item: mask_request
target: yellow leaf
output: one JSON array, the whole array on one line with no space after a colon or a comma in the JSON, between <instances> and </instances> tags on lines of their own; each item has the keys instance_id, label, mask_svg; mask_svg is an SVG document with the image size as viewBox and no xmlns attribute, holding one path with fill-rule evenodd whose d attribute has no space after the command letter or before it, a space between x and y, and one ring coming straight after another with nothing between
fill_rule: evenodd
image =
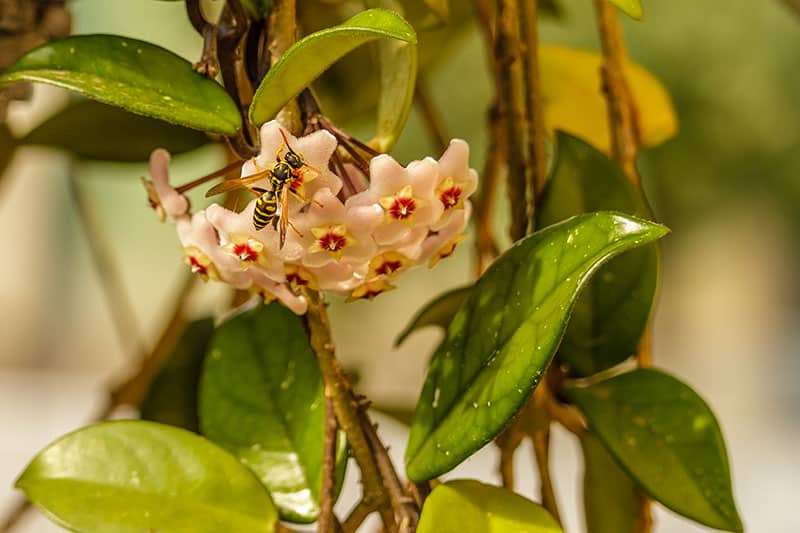
<instances>
[{"instance_id":1,"label":"yellow leaf","mask_svg":"<svg viewBox=\"0 0 800 533\"><path fill-rule=\"evenodd\" d=\"M541 76L545 126L550 135L559 129L579 137L608 154L611 149L606 102L602 90L601 74L602 56L596 52L555 45L543 45L540 49ZM629 62L625 70L638 112L643 146L655 146L667 140L677 132L678 124L670 96L660 82L644 68Z\"/></svg>"}]
</instances>

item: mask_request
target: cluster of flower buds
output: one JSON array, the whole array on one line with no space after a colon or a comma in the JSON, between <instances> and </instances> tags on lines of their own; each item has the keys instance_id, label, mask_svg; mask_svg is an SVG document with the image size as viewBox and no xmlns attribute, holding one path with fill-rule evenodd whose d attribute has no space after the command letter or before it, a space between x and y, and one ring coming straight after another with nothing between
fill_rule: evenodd
<instances>
[{"instance_id":1,"label":"cluster of flower buds","mask_svg":"<svg viewBox=\"0 0 800 533\"><path fill-rule=\"evenodd\" d=\"M284 243L274 223L257 230L253 220L258 197L237 213L217 204L191 214L188 199L168 183L169 154L162 149L152 153L150 163L151 182L147 182L151 204L175 224L183 252L191 269L205 279L220 280L235 288L260 293L267 300L277 299L296 313L303 314L307 308L306 289L328 291L354 299L370 298L393 288L392 282L405 270L427 262L432 267L440 259L451 254L461 240L472 209L468 197L476 190L477 174L468 164L469 150L466 142L454 139L439 160L428 157L404 167L387 154L376 155L369 162L367 178L353 165L339 165L341 176L331 171L331 159L340 141L324 129L299 138L292 137L273 121L261 127L261 153L242 165L241 177L264 176L256 181L246 180L247 185L257 196L275 188L269 170L291 150L301 156L303 165L293 174L285 212L277 205L277 218L288 217Z\"/></svg>"}]
</instances>

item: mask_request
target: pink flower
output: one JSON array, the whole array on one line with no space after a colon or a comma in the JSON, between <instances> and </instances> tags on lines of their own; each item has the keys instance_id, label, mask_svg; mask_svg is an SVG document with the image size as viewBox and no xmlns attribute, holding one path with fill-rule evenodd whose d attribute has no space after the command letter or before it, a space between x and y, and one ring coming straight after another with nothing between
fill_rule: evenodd
<instances>
[{"instance_id":1,"label":"pink flower","mask_svg":"<svg viewBox=\"0 0 800 533\"><path fill-rule=\"evenodd\" d=\"M244 185L273 193L292 191L286 213L276 206L275 217L287 217L289 227L282 247L278 231L269 223L257 230L254 217L257 198L237 213L214 203L206 209L190 214L188 200L168 183L169 154L157 149L151 156L150 170L153 182L145 181L149 201L162 218L174 222L188 266L205 280L222 281L235 288L249 290L269 300L278 299L298 315L307 311L306 290L323 290L347 296L349 300L374 297L394 287L391 282L412 267L428 262L431 266L452 252L462 238L471 210L468 198L476 189L477 175L468 165L468 145L463 141L453 140L439 161L427 157L403 167L388 155L378 155L369 162L371 182L353 165L345 164L347 188L341 178L329 170L338 140L325 130L296 139L273 121L261 127L261 153L242 165L241 177L262 173L262 178ZM278 159L285 159L291 150L305 164L292 166L290 179L274 186L269 176Z\"/></svg>"}]
</instances>

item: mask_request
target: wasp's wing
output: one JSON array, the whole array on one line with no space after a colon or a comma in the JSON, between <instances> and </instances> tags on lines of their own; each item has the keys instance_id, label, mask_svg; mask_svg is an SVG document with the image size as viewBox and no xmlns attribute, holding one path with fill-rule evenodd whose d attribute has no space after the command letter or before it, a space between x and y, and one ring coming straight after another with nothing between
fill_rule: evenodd
<instances>
[{"instance_id":1,"label":"wasp's wing","mask_svg":"<svg viewBox=\"0 0 800 533\"><path fill-rule=\"evenodd\" d=\"M289 222L288 207L289 189L288 187L284 187L281 192L280 205L280 226L279 230L280 248L282 249L284 245Z\"/></svg>"},{"instance_id":2,"label":"wasp's wing","mask_svg":"<svg viewBox=\"0 0 800 533\"><path fill-rule=\"evenodd\" d=\"M235 178L227 179L208 190L205 196L209 197L246 187L250 184L266 178L271 174L271 170L264 170L251 175L240 178Z\"/></svg>"}]
</instances>

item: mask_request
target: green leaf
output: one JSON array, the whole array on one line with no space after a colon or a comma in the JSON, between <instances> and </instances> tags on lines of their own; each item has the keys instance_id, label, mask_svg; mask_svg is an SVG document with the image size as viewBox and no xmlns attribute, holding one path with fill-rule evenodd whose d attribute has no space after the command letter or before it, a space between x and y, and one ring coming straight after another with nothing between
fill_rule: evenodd
<instances>
[{"instance_id":1,"label":"green leaf","mask_svg":"<svg viewBox=\"0 0 800 533\"><path fill-rule=\"evenodd\" d=\"M161 533L218 533L222 531L273 532L277 515L268 494L253 473L226 452L204 439L185 430L143 421L115 421L92 425L64 436L36 456L15 484L58 525L79 533L136 533L157 531Z\"/></svg>"},{"instance_id":2,"label":"green leaf","mask_svg":"<svg viewBox=\"0 0 800 533\"><path fill-rule=\"evenodd\" d=\"M0 76L0 85L19 81L42 82L68 89L104 103L124 108L135 113L200 130L232 135L241 127L241 118L235 104L220 85L194 72L189 62L164 48L143 41L112 35L81 35L42 45L23 56Z\"/></svg>"},{"instance_id":3,"label":"green leaf","mask_svg":"<svg viewBox=\"0 0 800 533\"><path fill-rule=\"evenodd\" d=\"M473 285L469 285L448 291L440 295L425 305L412 319L409 323L397 337L394 343L395 348L403 343L408 336L415 331L431 325L439 326L445 329L448 327L453 317L466 299Z\"/></svg>"},{"instance_id":4,"label":"green leaf","mask_svg":"<svg viewBox=\"0 0 800 533\"><path fill-rule=\"evenodd\" d=\"M562 530L548 512L541 506L507 489L485 484L477 480L453 480L437 486L426 500L422 512L417 533L561 533Z\"/></svg>"},{"instance_id":5,"label":"green leaf","mask_svg":"<svg viewBox=\"0 0 800 533\"><path fill-rule=\"evenodd\" d=\"M587 433L580 438L584 460L583 497L587 533L636 533L636 523L639 508L636 485L611 457L601 442L592 433Z\"/></svg>"},{"instance_id":6,"label":"green leaf","mask_svg":"<svg viewBox=\"0 0 800 533\"><path fill-rule=\"evenodd\" d=\"M417 407L406 453L407 472L410 479L420 483L450 470L500 433L534 389L559 344L573 304L580 290L598 267L616 255L664 236L669 231L660 225L616 213L604 212L578 216L540 231L520 241L498 258L477 283L449 326L445 339L434 354Z\"/></svg>"},{"instance_id":7,"label":"green leaf","mask_svg":"<svg viewBox=\"0 0 800 533\"><path fill-rule=\"evenodd\" d=\"M200 407L201 429L208 437L230 451L253 470L267 487L284 520L305 523L314 521L318 515L324 453L325 407L322 376L300 318L279 304L273 303L239 315L219 326L212 341L201 382ZM346 458L345 447L340 439L338 465L342 475Z\"/></svg>"},{"instance_id":8,"label":"green leaf","mask_svg":"<svg viewBox=\"0 0 800 533\"><path fill-rule=\"evenodd\" d=\"M374 142L380 150L384 150L393 143L405 123L413 98L413 92L416 73L416 35L412 27L396 13L378 9L370 9L357 14L343 23L308 35L291 47L268 72L257 89L249 111L250 118L256 125L260 125L274 117L283 106L308 86L331 65L353 50L364 44L381 39L390 39L394 41L390 46L381 47L380 51L382 68L380 78L382 87L378 113L378 126Z\"/></svg>"},{"instance_id":9,"label":"green leaf","mask_svg":"<svg viewBox=\"0 0 800 533\"><path fill-rule=\"evenodd\" d=\"M21 144L40 145L64 150L81 159L127 162L145 162L154 148L163 147L173 154L190 151L210 142L207 136L201 132L128 112L122 109L90 100L84 100L67 107L37 127L20 140Z\"/></svg>"},{"instance_id":10,"label":"green leaf","mask_svg":"<svg viewBox=\"0 0 800 533\"><path fill-rule=\"evenodd\" d=\"M637 20L641 20L644 15L641 0L610 0L610 2L627 15Z\"/></svg>"},{"instance_id":11,"label":"green leaf","mask_svg":"<svg viewBox=\"0 0 800 533\"><path fill-rule=\"evenodd\" d=\"M204 360L214 329L213 320L209 318L192 322L184 330L167 362L154 379L140 408L140 414L143 419L179 427L195 432L199 432L198 411L198 387Z\"/></svg>"},{"instance_id":12,"label":"green leaf","mask_svg":"<svg viewBox=\"0 0 800 533\"><path fill-rule=\"evenodd\" d=\"M568 395L585 414L590 428L595 432L617 462L651 497L677 513L710 527L739 532L743 529L733 498L727 454L718 422L705 402L689 387L673 377L655 369L637 369L585 387L568 389Z\"/></svg>"},{"instance_id":13,"label":"green leaf","mask_svg":"<svg viewBox=\"0 0 800 533\"><path fill-rule=\"evenodd\" d=\"M657 286L659 257L658 245L651 244L616 258L600 269L582 292L573 310L571 319L557 355L560 361L567 363L577 375L587 376L614 366L634 354L649 318ZM537 210L537 227L544 227L578 214L606 210L619 211L642 218L651 219L652 215L641 191L630 182L622 171L601 152L582 140L559 131L556 136L556 156L547 187Z\"/></svg>"},{"instance_id":14,"label":"green leaf","mask_svg":"<svg viewBox=\"0 0 800 533\"><path fill-rule=\"evenodd\" d=\"M269 11L271 4L271 0L242 0L242 4L250 16L256 19L264 18Z\"/></svg>"}]
</instances>

